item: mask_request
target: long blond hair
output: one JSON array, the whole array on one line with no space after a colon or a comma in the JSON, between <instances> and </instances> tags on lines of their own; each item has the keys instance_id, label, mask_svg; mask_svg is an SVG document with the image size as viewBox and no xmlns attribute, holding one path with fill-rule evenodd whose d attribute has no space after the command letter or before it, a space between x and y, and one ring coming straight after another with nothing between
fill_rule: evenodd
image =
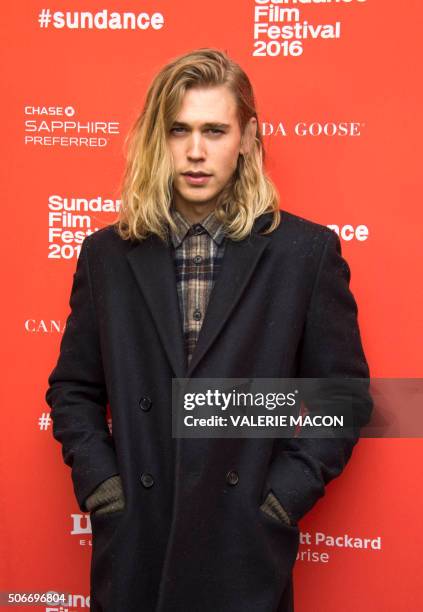
<instances>
[{"instance_id":1,"label":"long blond hair","mask_svg":"<svg viewBox=\"0 0 423 612\"><path fill-rule=\"evenodd\" d=\"M169 212L173 195L173 162L166 140L167 133L176 117L186 90L193 87L226 85L236 98L239 124L242 134L250 117L257 118L257 128L254 142L248 154L240 155L235 172L218 197L214 214L224 223L228 237L234 240L242 240L250 234L256 218L267 212L273 212L272 223L264 233L271 233L280 223L278 191L264 171L264 149L258 121L253 90L249 78L239 65L233 61L222 51L210 48L201 48L173 59L154 78L148 90L143 109L126 138L127 158L121 193L121 205L115 225L120 236L124 239L142 240L152 233L167 241L168 237L167 227L175 228L174 222Z\"/></svg>"}]
</instances>

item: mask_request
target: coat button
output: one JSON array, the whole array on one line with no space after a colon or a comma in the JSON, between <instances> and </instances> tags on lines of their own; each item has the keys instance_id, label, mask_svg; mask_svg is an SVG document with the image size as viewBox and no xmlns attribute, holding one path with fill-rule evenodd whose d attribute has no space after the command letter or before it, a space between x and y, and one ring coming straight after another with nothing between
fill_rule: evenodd
<instances>
[{"instance_id":1,"label":"coat button","mask_svg":"<svg viewBox=\"0 0 423 612\"><path fill-rule=\"evenodd\" d=\"M202 316L201 310L197 309L193 311L193 319L197 321L201 320Z\"/></svg>"},{"instance_id":2,"label":"coat button","mask_svg":"<svg viewBox=\"0 0 423 612\"><path fill-rule=\"evenodd\" d=\"M152 403L151 399L149 397L145 396L146 397L142 397L139 402L140 408L145 411L147 411L151 409Z\"/></svg>"},{"instance_id":3,"label":"coat button","mask_svg":"<svg viewBox=\"0 0 423 612\"><path fill-rule=\"evenodd\" d=\"M149 488L153 486L154 482L154 480L151 474L149 473L142 473L141 476L141 481L142 485L146 488Z\"/></svg>"},{"instance_id":4,"label":"coat button","mask_svg":"<svg viewBox=\"0 0 423 612\"><path fill-rule=\"evenodd\" d=\"M226 479L227 483L231 485L235 485L237 484L239 480L239 476L237 472L234 470L230 470L226 475Z\"/></svg>"}]
</instances>

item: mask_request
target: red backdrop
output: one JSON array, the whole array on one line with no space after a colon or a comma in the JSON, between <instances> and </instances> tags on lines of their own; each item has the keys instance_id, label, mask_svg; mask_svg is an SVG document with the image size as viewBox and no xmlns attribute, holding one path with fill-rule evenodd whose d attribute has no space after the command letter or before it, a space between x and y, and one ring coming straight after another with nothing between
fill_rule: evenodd
<instances>
[{"instance_id":1,"label":"red backdrop","mask_svg":"<svg viewBox=\"0 0 423 612\"><path fill-rule=\"evenodd\" d=\"M63 464L59 445L53 438L45 399L47 377L55 363L66 318L73 272L83 235L114 221L119 203L119 187L124 166L123 139L142 106L146 89L156 71L170 58L198 47L211 46L225 50L247 70L255 88L269 171L281 195L281 208L341 230L342 249L352 271L351 286L359 306L359 322L372 377L422 377L423 365L417 338L421 336L421 156L417 148L421 141L421 3L415 0L286 1L246 0L203 2L191 0L149 0L99 4L90 0L55 3L50 10L34 0L3 7L3 150L2 160L4 279L2 331L6 349L3 360L3 438L0 451L1 501L1 590L25 592L60 589L75 596L64 611L87 608L91 530L88 517L80 512L73 495L69 469ZM422 536L417 526L423 512L423 496L419 486L423 453L422 439L361 439L343 475L328 486L327 494L301 523L302 542L295 570L296 607L299 612L416 611L423 607L422 587L416 578L421 566ZM374 539L374 549L331 545L330 536ZM124 12L142 13L134 29L117 26ZM97 16L91 29L76 19L83 10Z\"/></svg>"}]
</instances>

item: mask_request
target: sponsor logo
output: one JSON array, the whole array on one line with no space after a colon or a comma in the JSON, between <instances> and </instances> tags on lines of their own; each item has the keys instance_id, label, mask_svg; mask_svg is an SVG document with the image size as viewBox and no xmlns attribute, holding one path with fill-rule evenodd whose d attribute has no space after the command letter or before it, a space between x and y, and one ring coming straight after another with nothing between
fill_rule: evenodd
<instances>
[{"instance_id":1,"label":"sponsor logo","mask_svg":"<svg viewBox=\"0 0 423 612\"><path fill-rule=\"evenodd\" d=\"M24 327L26 332L33 333L41 333L45 334L54 333L63 333L65 325L66 324L59 320L30 319L26 319L24 323Z\"/></svg>"},{"instance_id":2,"label":"sponsor logo","mask_svg":"<svg viewBox=\"0 0 423 612\"><path fill-rule=\"evenodd\" d=\"M93 149L106 147L111 143L113 138L120 134L120 122L94 118L87 119L83 118L79 119L77 111L73 106L41 106L25 105L24 110L24 144L30 146L77 148L88 148Z\"/></svg>"},{"instance_id":3,"label":"sponsor logo","mask_svg":"<svg viewBox=\"0 0 423 612\"><path fill-rule=\"evenodd\" d=\"M281 136L316 137L328 138L337 137L361 137L365 123L356 121L330 122L321 122L317 121L307 122L300 121L291 126L281 122L276 123L268 122L262 122L261 132L262 136Z\"/></svg>"}]
</instances>

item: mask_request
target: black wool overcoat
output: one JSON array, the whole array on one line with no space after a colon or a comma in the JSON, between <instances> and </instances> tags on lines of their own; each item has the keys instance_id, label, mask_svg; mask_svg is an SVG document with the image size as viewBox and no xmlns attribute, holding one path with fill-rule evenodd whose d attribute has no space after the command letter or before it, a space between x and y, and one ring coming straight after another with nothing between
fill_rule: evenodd
<instances>
[{"instance_id":1,"label":"black wool overcoat","mask_svg":"<svg viewBox=\"0 0 423 612\"><path fill-rule=\"evenodd\" d=\"M92 515L91 610L113 612L287 612L293 610L292 572L299 543L298 522L324 493L326 484L341 473L359 436L340 439L261 438L257 439L172 438L171 416L172 378L259 378L324 377L369 378L357 320L357 305L349 288L350 274L337 234L328 228L282 210L280 226L269 235L261 235L273 218L269 212L257 218L251 235L243 241L228 240L222 266L211 295L192 361L187 369L171 248L154 235L141 242L121 240L112 224L84 238L73 279L68 316L57 362L49 377L46 399L51 408L54 437L61 443L64 461L71 468L74 491L81 511L86 511L84 500L101 482L115 474L121 474L126 508L108 515ZM270 488L291 516L291 527L266 514L260 507ZM372 401L366 396L356 407L358 423L369 422ZM107 403L112 414L112 436L105 420Z\"/></svg>"}]
</instances>

